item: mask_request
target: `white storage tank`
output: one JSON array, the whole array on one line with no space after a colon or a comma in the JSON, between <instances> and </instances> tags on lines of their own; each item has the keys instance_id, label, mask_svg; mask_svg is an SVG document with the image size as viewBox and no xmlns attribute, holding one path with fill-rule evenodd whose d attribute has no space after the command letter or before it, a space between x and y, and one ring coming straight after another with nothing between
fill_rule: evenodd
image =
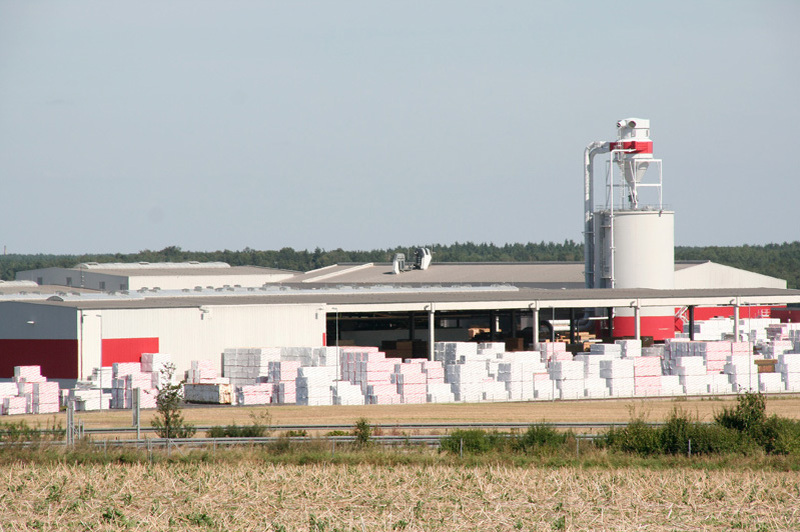
<instances>
[{"instance_id":1,"label":"white storage tank","mask_svg":"<svg viewBox=\"0 0 800 532\"><path fill-rule=\"evenodd\" d=\"M596 254L595 277L595 286L599 288L639 288L672 289L674 285L674 212L661 210L621 210L617 211L599 211L595 213L595 235L598 240L594 248L600 251Z\"/></svg>"}]
</instances>

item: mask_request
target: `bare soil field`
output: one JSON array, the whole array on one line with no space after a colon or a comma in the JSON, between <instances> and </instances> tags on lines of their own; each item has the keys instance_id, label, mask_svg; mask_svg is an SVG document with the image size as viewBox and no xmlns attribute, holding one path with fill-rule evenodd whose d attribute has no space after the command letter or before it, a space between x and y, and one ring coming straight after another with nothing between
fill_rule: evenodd
<instances>
[{"instance_id":1,"label":"bare soil field","mask_svg":"<svg viewBox=\"0 0 800 532\"><path fill-rule=\"evenodd\" d=\"M498 403L465 403L409 405L330 406L312 407L286 405L249 407L215 406L211 407L191 406L183 410L185 420L195 425L205 426L237 424L246 425L252 422L252 414L268 411L273 425L303 424L308 425L337 424L352 424L361 417L373 424L478 422L628 422L633 412L651 421L663 421L675 407L689 412L701 421L712 421L714 413L726 406L735 406L735 396L722 399L705 398L635 399L576 401ZM130 410L77 413L76 418L83 421L86 427L131 427L132 416ZM796 395L770 396L767 400L767 413L800 420L800 396ZM50 415L7 417L8 421L24 420L31 424L42 424L54 418ZM155 411L149 410L141 412L142 427L149 426ZM62 412L54 417L64 425L67 417Z\"/></svg>"},{"instance_id":2,"label":"bare soil field","mask_svg":"<svg viewBox=\"0 0 800 532\"><path fill-rule=\"evenodd\" d=\"M462 467L458 466L290 465L272 465L246 461L233 464L186 463L83 465L56 464L47 466L20 463L0 468L0 530L130 530L333 531L638 530L715 530L800 531L800 472L737 470L650 469L528 468L500 466Z\"/></svg>"}]
</instances>

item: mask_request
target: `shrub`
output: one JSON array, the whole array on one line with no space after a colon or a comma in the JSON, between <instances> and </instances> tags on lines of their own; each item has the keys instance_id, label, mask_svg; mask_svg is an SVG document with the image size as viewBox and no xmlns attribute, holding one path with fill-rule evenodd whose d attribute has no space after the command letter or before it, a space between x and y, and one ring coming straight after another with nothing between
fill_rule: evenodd
<instances>
[{"instance_id":1,"label":"shrub","mask_svg":"<svg viewBox=\"0 0 800 532\"><path fill-rule=\"evenodd\" d=\"M362 446L370 444L371 442L372 429L367 419L363 418L357 420L353 429L353 435L355 438L355 443Z\"/></svg>"},{"instance_id":2,"label":"shrub","mask_svg":"<svg viewBox=\"0 0 800 532\"><path fill-rule=\"evenodd\" d=\"M567 432L559 432L550 425L544 424L532 424L525 433L513 440L512 447L514 449L526 453L544 449L553 450L565 445L567 441L572 434Z\"/></svg>"},{"instance_id":3,"label":"shrub","mask_svg":"<svg viewBox=\"0 0 800 532\"><path fill-rule=\"evenodd\" d=\"M715 422L725 427L736 430L740 432L747 433L757 441L760 439L759 434L762 430L766 417L766 400L764 395L760 393L756 393L746 392L745 394L738 396L738 402L735 408L724 407L720 412L715 415Z\"/></svg>"},{"instance_id":4,"label":"shrub","mask_svg":"<svg viewBox=\"0 0 800 532\"><path fill-rule=\"evenodd\" d=\"M458 454L462 451L469 454L484 454L494 450L502 450L508 445L508 439L497 433L488 433L479 429L470 429L468 430L456 430L441 440L441 449L444 451Z\"/></svg>"},{"instance_id":5,"label":"shrub","mask_svg":"<svg viewBox=\"0 0 800 532\"><path fill-rule=\"evenodd\" d=\"M265 437L271 430L271 415L267 410L259 414L251 411L250 416L252 421L252 425L240 426L233 424L225 427L219 426L211 427L207 432L207 436L211 438L236 437L238 438L253 437Z\"/></svg>"},{"instance_id":6,"label":"shrub","mask_svg":"<svg viewBox=\"0 0 800 532\"><path fill-rule=\"evenodd\" d=\"M662 450L659 430L649 425L643 419L635 419L628 423L628 425L620 429L611 429L598 443L602 444L613 450L643 455L661 454Z\"/></svg>"}]
</instances>

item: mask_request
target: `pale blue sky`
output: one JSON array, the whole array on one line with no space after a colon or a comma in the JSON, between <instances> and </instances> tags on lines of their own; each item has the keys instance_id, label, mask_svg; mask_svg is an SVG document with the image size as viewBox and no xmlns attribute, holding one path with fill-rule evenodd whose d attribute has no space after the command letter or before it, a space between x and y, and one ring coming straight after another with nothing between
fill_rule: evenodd
<instances>
[{"instance_id":1,"label":"pale blue sky","mask_svg":"<svg viewBox=\"0 0 800 532\"><path fill-rule=\"evenodd\" d=\"M798 240L800 85L800 2L794 0L665 2L417 1L61 1L0 0L0 175L3 197L0 244L17 253L131 252L177 245L188 250L306 248L368 249L431 243L475 242L582 241L582 156L589 141L615 139L615 120L631 116L650 118L656 156L664 160L664 202L676 212L676 245L740 245Z\"/></svg>"}]
</instances>

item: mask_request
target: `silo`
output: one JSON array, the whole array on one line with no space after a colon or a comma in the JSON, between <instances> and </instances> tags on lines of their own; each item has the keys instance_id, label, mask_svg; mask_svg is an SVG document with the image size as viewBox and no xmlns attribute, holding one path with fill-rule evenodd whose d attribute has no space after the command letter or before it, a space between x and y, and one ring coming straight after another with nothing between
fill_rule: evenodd
<instances>
[{"instance_id":1,"label":"silo","mask_svg":"<svg viewBox=\"0 0 800 532\"><path fill-rule=\"evenodd\" d=\"M649 137L650 125L647 119L630 118L618 121L618 140L614 142L596 142L588 146L585 157L586 178L585 221L586 286L590 288L639 288L670 289L674 288L674 212L665 210L662 201L662 183L661 160L652 158L653 144ZM674 308L641 308L641 335L660 340L674 336ZM600 153L611 153L607 162L605 206L594 210L593 195L592 157ZM614 337L635 335L634 308L615 308Z\"/></svg>"}]
</instances>

